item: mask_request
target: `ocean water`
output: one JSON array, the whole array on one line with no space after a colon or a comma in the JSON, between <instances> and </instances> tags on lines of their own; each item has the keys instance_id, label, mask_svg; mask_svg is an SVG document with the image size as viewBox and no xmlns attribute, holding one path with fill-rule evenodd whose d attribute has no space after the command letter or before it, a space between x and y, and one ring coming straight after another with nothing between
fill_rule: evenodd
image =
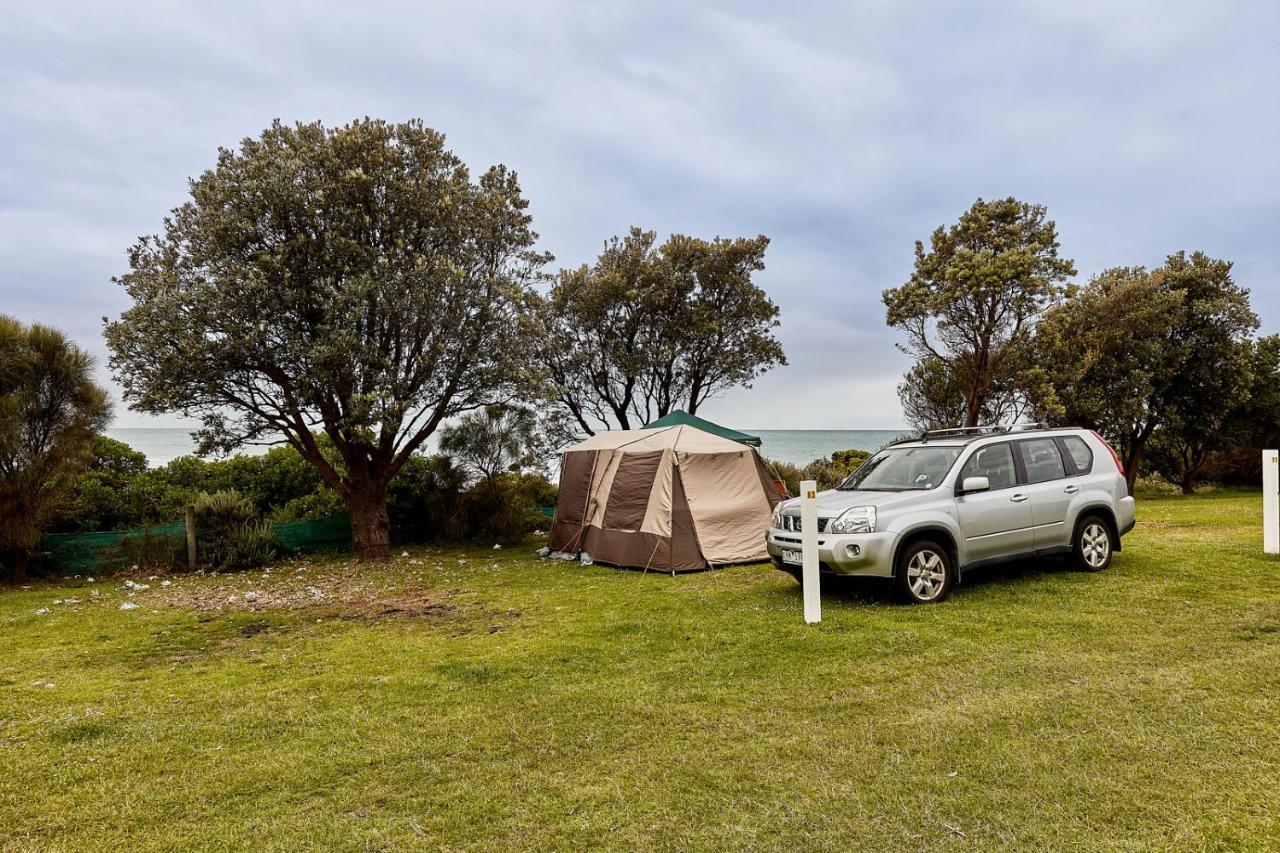
<instances>
[{"instance_id":1,"label":"ocean water","mask_svg":"<svg viewBox=\"0 0 1280 853\"><path fill-rule=\"evenodd\" d=\"M802 465L817 458L828 457L835 451L850 449L874 451L903 433L896 430L743 430L762 439L761 451L766 457L793 464ZM175 458L193 453L195 448L188 429L176 428L113 428L106 431L109 436L125 443L146 455L151 466L161 466ZM247 447L239 452L256 455L266 452L267 447Z\"/></svg>"},{"instance_id":2,"label":"ocean water","mask_svg":"<svg viewBox=\"0 0 1280 853\"><path fill-rule=\"evenodd\" d=\"M742 428L744 432L759 436L762 442L761 453L767 458L798 465L803 465L815 459L829 457L835 451L854 449L872 452L904 434L907 430L754 430Z\"/></svg>"}]
</instances>

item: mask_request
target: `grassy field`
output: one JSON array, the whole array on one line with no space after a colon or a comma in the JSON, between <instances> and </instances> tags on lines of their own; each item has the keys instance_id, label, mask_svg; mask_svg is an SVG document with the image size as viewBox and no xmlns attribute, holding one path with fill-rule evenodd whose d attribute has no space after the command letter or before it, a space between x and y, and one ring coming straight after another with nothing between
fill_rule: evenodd
<instances>
[{"instance_id":1,"label":"grassy field","mask_svg":"<svg viewBox=\"0 0 1280 853\"><path fill-rule=\"evenodd\" d=\"M874 585L824 591L822 625L803 626L798 585L765 565L676 577L540 562L527 549L411 550L387 567L368 572L338 559L285 563L268 573L146 581L149 590L125 591L119 579L46 585L0 593L0 844L7 848L172 849L180 847L717 848L1275 848L1280 840L1280 560L1261 555L1259 494L1226 492L1140 502L1140 523L1109 570L1096 576L1042 563L972 574L944 605L912 608L889 603Z\"/></svg>"}]
</instances>

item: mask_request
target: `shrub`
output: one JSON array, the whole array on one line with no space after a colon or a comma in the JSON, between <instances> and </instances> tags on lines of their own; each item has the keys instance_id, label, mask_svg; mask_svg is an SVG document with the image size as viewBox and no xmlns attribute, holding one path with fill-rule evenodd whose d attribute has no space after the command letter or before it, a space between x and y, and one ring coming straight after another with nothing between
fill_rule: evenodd
<instances>
[{"instance_id":1,"label":"shrub","mask_svg":"<svg viewBox=\"0 0 1280 853\"><path fill-rule=\"evenodd\" d=\"M239 492L228 490L199 496L194 503L197 528L198 551L201 562L217 570L235 570L257 567L271 558L273 549L262 545L262 537L267 535L269 544L274 544L274 528L264 523L254 523L255 509L252 503Z\"/></svg>"},{"instance_id":2,"label":"shrub","mask_svg":"<svg viewBox=\"0 0 1280 853\"><path fill-rule=\"evenodd\" d=\"M819 489L828 489L835 488L864 462L871 455L866 451L854 449L833 452L829 459L816 459L802 467L789 463L773 460L766 460L766 467L775 477L784 481L791 495L797 495L799 491L799 482L810 478L816 481Z\"/></svg>"},{"instance_id":3,"label":"shrub","mask_svg":"<svg viewBox=\"0 0 1280 853\"><path fill-rule=\"evenodd\" d=\"M221 569L231 571L252 569L264 565L274 558L276 552L275 545L275 526L267 521L247 521L240 525L226 543L222 558Z\"/></svg>"}]
</instances>

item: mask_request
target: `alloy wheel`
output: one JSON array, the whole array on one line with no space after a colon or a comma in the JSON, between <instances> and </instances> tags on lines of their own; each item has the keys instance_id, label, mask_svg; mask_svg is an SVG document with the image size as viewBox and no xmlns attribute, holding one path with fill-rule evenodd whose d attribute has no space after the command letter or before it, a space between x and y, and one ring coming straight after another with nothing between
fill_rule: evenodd
<instances>
[{"instance_id":1,"label":"alloy wheel","mask_svg":"<svg viewBox=\"0 0 1280 853\"><path fill-rule=\"evenodd\" d=\"M1103 525L1097 522L1089 522L1082 531L1081 548L1082 558L1090 568L1098 569L1104 566L1109 558L1110 550L1110 540L1108 532Z\"/></svg>"},{"instance_id":2,"label":"alloy wheel","mask_svg":"<svg viewBox=\"0 0 1280 853\"><path fill-rule=\"evenodd\" d=\"M943 558L932 550L921 550L912 557L907 567L908 583L913 594L919 601L930 601L938 597L944 587L946 575Z\"/></svg>"}]
</instances>

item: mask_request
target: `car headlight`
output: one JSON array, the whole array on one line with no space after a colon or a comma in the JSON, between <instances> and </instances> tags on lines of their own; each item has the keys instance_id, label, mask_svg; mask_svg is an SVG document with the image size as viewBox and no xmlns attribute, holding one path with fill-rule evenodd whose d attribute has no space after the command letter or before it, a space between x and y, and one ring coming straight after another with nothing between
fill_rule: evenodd
<instances>
[{"instance_id":1,"label":"car headlight","mask_svg":"<svg viewBox=\"0 0 1280 853\"><path fill-rule=\"evenodd\" d=\"M827 532L836 534L859 533L871 533L875 531L876 523L876 508L872 506L859 506L848 509L828 525Z\"/></svg>"}]
</instances>

